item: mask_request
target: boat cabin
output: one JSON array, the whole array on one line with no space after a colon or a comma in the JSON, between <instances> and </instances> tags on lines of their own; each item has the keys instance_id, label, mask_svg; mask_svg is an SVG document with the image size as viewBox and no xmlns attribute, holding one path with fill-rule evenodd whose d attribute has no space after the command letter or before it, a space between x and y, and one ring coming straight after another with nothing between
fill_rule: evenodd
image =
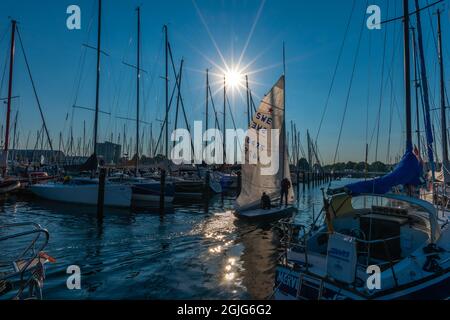
<instances>
[{"instance_id":1,"label":"boat cabin","mask_svg":"<svg viewBox=\"0 0 450 320\"><path fill-rule=\"evenodd\" d=\"M356 197L346 194L339 194L331 198L328 205L328 217L324 226L313 232L292 234L292 239L287 252L287 261L294 264L294 269L298 269L316 277L346 287L359 288L366 292L366 283L369 276L368 268L372 266L378 266L383 275L383 289L391 288L410 281L410 273L406 274L405 270L411 270L411 257L415 255L420 256L424 255L423 249L430 243L434 243L439 237L439 230L436 211L432 204L418 199L397 195L376 196L372 195L364 195ZM423 266L422 261L418 262L418 274Z\"/></svg>"}]
</instances>

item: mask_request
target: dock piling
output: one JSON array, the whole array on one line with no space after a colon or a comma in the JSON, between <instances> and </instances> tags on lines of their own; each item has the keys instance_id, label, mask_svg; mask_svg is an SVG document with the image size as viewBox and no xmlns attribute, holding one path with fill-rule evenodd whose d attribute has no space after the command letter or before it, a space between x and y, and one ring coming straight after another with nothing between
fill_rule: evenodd
<instances>
[{"instance_id":1,"label":"dock piling","mask_svg":"<svg viewBox=\"0 0 450 320\"><path fill-rule=\"evenodd\" d=\"M161 170L160 184L160 211L163 212L164 212L165 198L165 186L166 176L166 172L163 168L163 170Z\"/></svg>"},{"instance_id":2,"label":"dock piling","mask_svg":"<svg viewBox=\"0 0 450 320\"><path fill-rule=\"evenodd\" d=\"M97 218L101 220L102 218L103 220L104 212L104 196L105 192L106 172L106 168L100 168L99 179L98 195L97 206Z\"/></svg>"}]
</instances>

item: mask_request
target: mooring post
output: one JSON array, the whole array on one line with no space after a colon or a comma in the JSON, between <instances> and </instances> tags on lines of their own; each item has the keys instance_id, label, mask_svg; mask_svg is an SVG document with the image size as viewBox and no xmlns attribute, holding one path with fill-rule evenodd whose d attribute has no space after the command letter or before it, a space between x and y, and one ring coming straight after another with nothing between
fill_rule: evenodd
<instances>
[{"instance_id":1,"label":"mooring post","mask_svg":"<svg viewBox=\"0 0 450 320\"><path fill-rule=\"evenodd\" d=\"M160 210L163 211L164 211L165 199L165 186L166 176L166 172L163 168L161 171L160 184Z\"/></svg>"},{"instance_id":2,"label":"mooring post","mask_svg":"<svg viewBox=\"0 0 450 320\"><path fill-rule=\"evenodd\" d=\"M296 177L297 185L296 184L297 190L297 198L299 197L300 181L300 173L297 167L296 173Z\"/></svg>"},{"instance_id":3,"label":"mooring post","mask_svg":"<svg viewBox=\"0 0 450 320\"><path fill-rule=\"evenodd\" d=\"M204 192L205 200L208 201L209 199L209 190L210 180L210 176L209 171L206 171L205 177L204 188Z\"/></svg>"},{"instance_id":4,"label":"mooring post","mask_svg":"<svg viewBox=\"0 0 450 320\"><path fill-rule=\"evenodd\" d=\"M104 213L104 196L105 192L106 172L106 168L102 167L101 169L100 167L99 180L98 192L97 211L97 218L99 219L103 219Z\"/></svg>"},{"instance_id":5,"label":"mooring post","mask_svg":"<svg viewBox=\"0 0 450 320\"><path fill-rule=\"evenodd\" d=\"M237 192L238 190L237 196L239 196L241 192L242 182L242 176L241 171L238 171L237 174L237 178L238 188Z\"/></svg>"},{"instance_id":6,"label":"mooring post","mask_svg":"<svg viewBox=\"0 0 450 320\"><path fill-rule=\"evenodd\" d=\"M302 171L302 179L303 191L305 191L306 183L306 175L305 171Z\"/></svg>"}]
</instances>

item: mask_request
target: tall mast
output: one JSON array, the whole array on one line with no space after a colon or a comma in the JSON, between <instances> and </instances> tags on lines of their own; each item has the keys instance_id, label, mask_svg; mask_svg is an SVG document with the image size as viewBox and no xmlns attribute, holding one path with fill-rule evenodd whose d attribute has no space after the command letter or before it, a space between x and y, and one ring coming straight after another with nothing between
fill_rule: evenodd
<instances>
[{"instance_id":1,"label":"tall mast","mask_svg":"<svg viewBox=\"0 0 450 320\"><path fill-rule=\"evenodd\" d=\"M83 122L83 157L86 156L86 134L85 125L86 123L84 119Z\"/></svg>"},{"instance_id":2,"label":"tall mast","mask_svg":"<svg viewBox=\"0 0 450 320\"><path fill-rule=\"evenodd\" d=\"M283 86L283 92L284 90L283 99L283 116L282 137L282 147L281 151L283 156L282 157L282 179L287 178L291 179L289 178L291 177L285 177L285 161L286 151L285 153L286 145L286 93L286 74L285 53L285 44L283 41L283 79L284 77Z\"/></svg>"},{"instance_id":3,"label":"tall mast","mask_svg":"<svg viewBox=\"0 0 450 320\"><path fill-rule=\"evenodd\" d=\"M420 128L420 121L419 116L420 118L419 107L419 86L420 86L418 77L417 62L417 52L416 45L415 28L411 28L413 37L412 41L413 47L413 52L414 74L414 83L415 93L416 115L416 129L417 141L418 151L421 156L421 149Z\"/></svg>"},{"instance_id":4,"label":"tall mast","mask_svg":"<svg viewBox=\"0 0 450 320\"><path fill-rule=\"evenodd\" d=\"M93 154L96 155L97 153L98 126L99 106L99 100L100 78L100 67L101 45L101 10L102 0L98 0L98 15L97 50L97 64L96 87L96 93L95 110L94 129L93 150L94 150Z\"/></svg>"},{"instance_id":5,"label":"tall mast","mask_svg":"<svg viewBox=\"0 0 450 320\"><path fill-rule=\"evenodd\" d=\"M61 160L60 155L61 157L62 147L62 133L60 130L59 137L59 141L58 152L59 150L58 155L58 162L62 161ZM25 149L26 151L28 147L28 137L27 140L27 145ZM28 136L29 138L29 135Z\"/></svg>"},{"instance_id":6,"label":"tall mast","mask_svg":"<svg viewBox=\"0 0 450 320\"><path fill-rule=\"evenodd\" d=\"M153 151L153 136L152 123L150 123L150 156L152 157L154 156Z\"/></svg>"},{"instance_id":7,"label":"tall mast","mask_svg":"<svg viewBox=\"0 0 450 320\"><path fill-rule=\"evenodd\" d=\"M206 69L206 96L205 113L205 133L208 129L208 119L209 115L208 112L209 94L209 71L210 70Z\"/></svg>"},{"instance_id":8,"label":"tall mast","mask_svg":"<svg viewBox=\"0 0 450 320\"><path fill-rule=\"evenodd\" d=\"M430 111L429 92L428 85L427 72L424 54L424 50L422 30L420 10L419 4L418 0L415 0L416 16L417 26L418 46L420 62L421 80L423 95L423 99L425 111L425 119L426 121L425 126L427 133L427 144L428 156L431 167L432 175L432 180L435 181L435 168L433 146L433 138L434 136L431 123L430 115Z\"/></svg>"},{"instance_id":9,"label":"tall mast","mask_svg":"<svg viewBox=\"0 0 450 320\"><path fill-rule=\"evenodd\" d=\"M9 139L10 123L11 105L12 95L13 73L14 62L15 46L15 40L16 20L11 20L11 36L9 70L8 96L7 105L6 123L5 142L4 146L5 154L4 152L5 160L5 167L3 170L3 176L6 175L8 160L7 152L9 147Z\"/></svg>"},{"instance_id":10,"label":"tall mast","mask_svg":"<svg viewBox=\"0 0 450 320\"><path fill-rule=\"evenodd\" d=\"M140 118L139 120L140 110L140 89L140 34L140 7L137 7L137 61L136 88L137 86L136 93L136 152L135 175L137 176L138 174L139 160L139 126Z\"/></svg>"},{"instance_id":11,"label":"tall mast","mask_svg":"<svg viewBox=\"0 0 450 320\"><path fill-rule=\"evenodd\" d=\"M226 153L226 78L224 75L224 84L223 109L223 163L225 163Z\"/></svg>"},{"instance_id":12,"label":"tall mast","mask_svg":"<svg viewBox=\"0 0 450 320\"><path fill-rule=\"evenodd\" d=\"M307 130L307 145L308 157L308 161L310 170L311 172L313 168L312 159L312 154L311 145L311 141L309 133L309 130Z\"/></svg>"},{"instance_id":13,"label":"tall mast","mask_svg":"<svg viewBox=\"0 0 450 320\"><path fill-rule=\"evenodd\" d=\"M168 158L168 143L169 137L168 139L169 134L168 127L168 119L169 101L168 84L169 86L168 63L168 51L169 47L168 40L168 30L167 25L164 25L165 41L165 105L166 108L165 113L166 124L165 129L165 141L166 139L165 148L165 156L167 160Z\"/></svg>"},{"instance_id":14,"label":"tall mast","mask_svg":"<svg viewBox=\"0 0 450 320\"><path fill-rule=\"evenodd\" d=\"M248 121L247 122L247 126L250 126L250 120L251 122L250 115L250 97L249 88L248 79L248 75L246 75L246 89L247 107L247 117Z\"/></svg>"},{"instance_id":15,"label":"tall mast","mask_svg":"<svg viewBox=\"0 0 450 320\"><path fill-rule=\"evenodd\" d=\"M411 94L410 71L410 51L409 28L409 4L408 0L403 0L404 20L404 73L405 91L406 131L406 149L409 150L412 148L412 138L411 115Z\"/></svg>"},{"instance_id":16,"label":"tall mast","mask_svg":"<svg viewBox=\"0 0 450 320\"><path fill-rule=\"evenodd\" d=\"M444 72L443 53L442 41L441 18L441 13L440 9L437 10L438 26L438 51L440 70L440 83L441 105L441 129L442 153L443 151L442 160L442 171L444 175L444 183L448 183L445 178L447 176L446 172L448 169L448 151L447 130L446 111L445 88Z\"/></svg>"}]
</instances>

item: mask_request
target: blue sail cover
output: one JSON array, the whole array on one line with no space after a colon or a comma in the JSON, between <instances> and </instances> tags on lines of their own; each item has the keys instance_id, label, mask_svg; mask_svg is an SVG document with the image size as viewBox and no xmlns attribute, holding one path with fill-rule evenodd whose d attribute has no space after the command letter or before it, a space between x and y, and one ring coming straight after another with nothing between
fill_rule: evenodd
<instances>
[{"instance_id":1,"label":"blue sail cover","mask_svg":"<svg viewBox=\"0 0 450 320\"><path fill-rule=\"evenodd\" d=\"M413 152L411 147L408 149L400 162L392 172L382 177L374 179L368 181L364 181L348 185L345 188L350 191L352 195L368 194L372 193L381 195L388 193L391 189L393 187L401 185L408 185L417 186L422 184L423 167L421 162Z\"/></svg>"}]
</instances>

